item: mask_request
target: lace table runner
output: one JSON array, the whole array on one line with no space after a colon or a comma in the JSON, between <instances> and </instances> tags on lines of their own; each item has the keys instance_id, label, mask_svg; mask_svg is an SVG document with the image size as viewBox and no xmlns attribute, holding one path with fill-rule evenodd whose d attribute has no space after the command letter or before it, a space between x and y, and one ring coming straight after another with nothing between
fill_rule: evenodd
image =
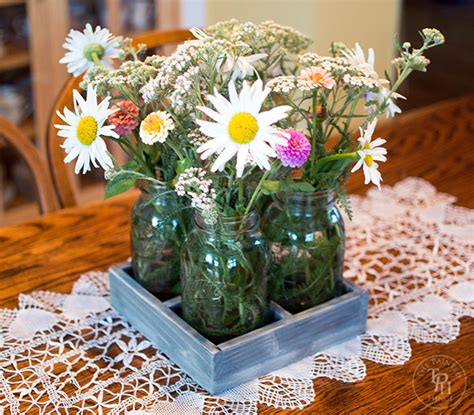
<instances>
[{"instance_id":1,"label":"lace table runner","mask_svg":"<svg viewBox=\"0 0 474 415\"><path fill-rule=\"evenodd\" d=\"M303 408L315 399L313 378L327 377L347 382L361 381L366 375L365 359L387 365L403 365L411 356L410 339L420 342L449 342L459 335L460 316L474 316L474 288L473 265L474 237L474 211L452 205L455 197L439 193L428 183L420 179L408 178L392 187L384 186L382 191L371 190L366 197L353 196L354 222L347 221L347 250L345 275L370 292L368 329L364 335L229 391L220 396L210 396L111 309L109 304L107 273L93 272L81 276L68 295L42 291L19 295L19 309L0 309L0 413L23 414L37 413L78 414L256 414L257 403L280 408Z\"/></svg>"}]
</instances>

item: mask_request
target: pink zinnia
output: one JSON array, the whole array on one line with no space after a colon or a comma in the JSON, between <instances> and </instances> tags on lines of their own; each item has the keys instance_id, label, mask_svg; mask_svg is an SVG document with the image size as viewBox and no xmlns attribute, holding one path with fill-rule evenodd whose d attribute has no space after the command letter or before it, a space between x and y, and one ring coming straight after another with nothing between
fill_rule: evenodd
<instances>
[{"instance_id":1,"label":"pink zinnia","mask_svg":"<svg viewBox=\"0 0 474 415\"><path fill-rule=\"evenodd\" d=\"M276 148L277 156L285 167L298 168L302 167L309 157L311 150L311 144L304 134L295 130L285 130L284 132L289 135L287 146L277 145Z\"/></svg>"},{"instance_id":2,"label":"pink zinnia","mask_svg":"<svg viewBox=\"0 0 474 415\"><path fill-rule=\"evenodd\" d=\"M138 119L139 113L139 109L132 101L128 100L119 101L113 108L117 110L109 116L108 120L110 124L115 126L115 132L121 136L126 136L130 134L133 129L137 127L139 123Z\"/></svg>"},{"instance_id":3,"label":"pink zinnia","mask_svg":"<svg viewBox=\"0 0 474 415\"><path fill-rule=\"evenodd\" d=\"M300 79L311 82L314 86L318 87L322 87L327 89L331 89L336 86L336 82L333 77L331 73L322 68L318 67L311 67L302 70L299 76Z\"/></svg>"}]
</instances>

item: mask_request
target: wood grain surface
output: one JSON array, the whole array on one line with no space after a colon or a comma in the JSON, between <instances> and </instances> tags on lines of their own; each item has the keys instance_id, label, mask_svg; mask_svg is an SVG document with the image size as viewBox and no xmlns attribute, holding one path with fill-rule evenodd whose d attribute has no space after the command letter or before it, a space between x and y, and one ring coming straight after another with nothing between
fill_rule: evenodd
<instances>
[{"instance_id":1,"label":"wood grain surface","mask_svg":"<svg viewBox=\"0 0 474 415\"><path fill-rule=\"evenodd\" d=\"M106 269L111 265L126 260L129 255L129 211L136 194L132 193L86 207L64 210L21 225L0 229L0 307L17 307L18 294L35 290L50 290L68 293L79 275L89 270ZM384 366L366 361L367 375L364 381L352 384L322 378L315 380L316 400L303 410L280 410L263 406L259 407L259 414L409 414L448 413L465 414L474 413L472 386L474 378L474 320L463 317L460 338L447 344L419 344L411 341L413 358L403 366ZM468 97L415 111L383 123L377 131L378 135L388 140L389 160L381 169L385 184L393 184L408 176L417 176L428 180L439 190L456 196L460 205L474 208L474 97ZM412 385L413 372L423 360L438 355L446 355L457 360L466 373L468 387L460 399L448 410L439 411L426 407L415 395ZM362 194L368 189L363 184L362 174L358 172L351 177L348 188L351 192ZM451 385L453 393L461 392L462 384ZM424 392L428 396L433 390L429 384Z\"/></svg>"}]
</instances>

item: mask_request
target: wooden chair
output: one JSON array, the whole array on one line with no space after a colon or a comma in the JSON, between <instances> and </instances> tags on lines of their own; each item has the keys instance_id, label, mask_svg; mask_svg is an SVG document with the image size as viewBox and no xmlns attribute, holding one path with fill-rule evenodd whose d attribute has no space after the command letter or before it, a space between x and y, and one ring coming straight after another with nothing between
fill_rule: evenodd
<instances>
[{"instance_id":1,"label":"wooden chair","mask_svg":"<svg viewBox=\"0 0 474 415\"><path fill-rule=\"evenodd\" d=\"M77 192L70 178L70 168L64 164L63 160L65 156L64 152L60 145L63 139L57 135L57 131L54 127L54 124L62 123L56 113L58 109L61 113L65 107L72 109L73 105L73 90L78 89L83 77L69 78L59 95L53 108L48 126L47 137L47 142L48 160L58 194L59 200L61 207L69 207L77 205ZM146 44L149 49L153 49L182 42L193 38L193 36L188 30L182 29L177 30L157 31L144 33L135 37L133 41L134 46L141 44Z\"/></svg>"},{"instance_id":2,"label":"wooden chair","mask_svg":"<svg viewBox=\"0 0 474 415\"><path fill-rule=\"evenodd\" d=\"M40 205L40 209L42 213L48 213L59 209L59 204L51 175L49 170L40 156L39 152L30 139L22 130L10 121L3 117L0 117L0 136L18 152L31 170L33 178L36 184Z\"/></svg>"}]
</instances>

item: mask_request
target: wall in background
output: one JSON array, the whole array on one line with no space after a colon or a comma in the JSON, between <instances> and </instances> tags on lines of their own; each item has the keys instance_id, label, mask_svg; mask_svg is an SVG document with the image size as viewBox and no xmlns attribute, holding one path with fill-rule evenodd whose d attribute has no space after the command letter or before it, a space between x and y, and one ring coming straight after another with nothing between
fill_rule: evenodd
<instances>
[{"instance_id":1,"label":"wall in background","mask_svg":"<svg viewBox=\"0 0 474 415\"><path fill-rule=\"evenodd\" d=\"M331 41L336 40L352 45L357 41L365 48L374 47L376 54L376 70L381 74L389 66L394 53L393 47L395 34L400 32L400 21L402 0L183 0L183 5L191 4L194 6L199 3L205 5L205 20L200 22L199 19L184 19L183 24L192 22L197 25L205 25L232 18L244 21L259 22L265 20L272 20L276 22L294 27L311 37L315 42L312 49L321 54L326 53Z\"/></svg>"}]
</instances>

